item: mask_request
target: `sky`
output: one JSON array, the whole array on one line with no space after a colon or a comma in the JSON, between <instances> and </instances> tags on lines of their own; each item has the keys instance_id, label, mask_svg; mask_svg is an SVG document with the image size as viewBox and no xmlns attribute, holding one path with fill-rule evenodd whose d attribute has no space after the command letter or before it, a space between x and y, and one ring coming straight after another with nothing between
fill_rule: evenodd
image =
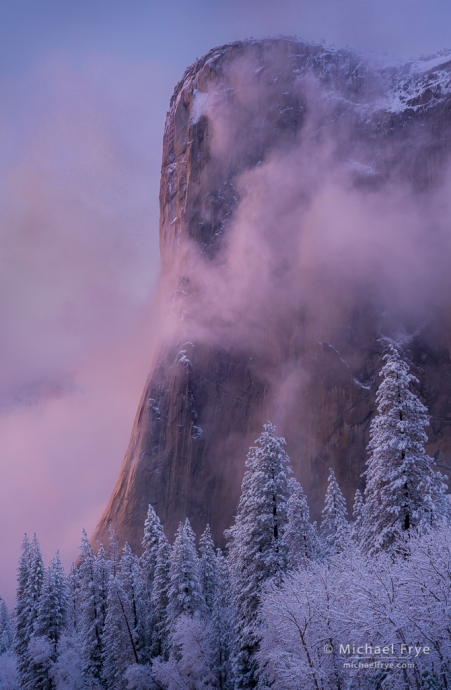
<instances>
[{"instance_id":1,"label":"sky","mask_svg":"<svg viewBox=\"0 0 451 690\"><path fill-rule=\"evenodd\" d=\"M0 594L12 606L17 565L23 533L38 534L46 561L59 549L67 568L76 557L82 528L92 532L109 498L120 469L143 386L151 365L159 319L154 296L159 271L158 202L162 133L170 96L185 68L212 47L238 39L283 34L405 59L451 47L451 5L448 0L166 0L162 3L150 0L0 0L0 316Z\"/></svg>"}]
</instances>

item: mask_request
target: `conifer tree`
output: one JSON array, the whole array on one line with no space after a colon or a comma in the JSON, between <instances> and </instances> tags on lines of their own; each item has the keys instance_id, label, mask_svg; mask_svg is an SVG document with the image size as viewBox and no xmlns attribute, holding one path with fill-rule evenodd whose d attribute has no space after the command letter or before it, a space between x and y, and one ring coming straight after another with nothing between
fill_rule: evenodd
<instances>
[{"instance_id":1,"label":"conifer tree","mask_svg":"<svg viewBox=\"0 0 451 690\"><path fill-rule=\"evenodd\" d=\"M34 534L31 544L31 556L30 571L27 586L30 610L29 611L29 626L33 630L38 616L39 605L41 596L45 573L44 564L40 547L36 534Z\"/></svg>"},{"instance_id":2,"label":"conifer tree","mask_svg":"<svg viewBox=\"0 0 451 690\"><path fill-rule=\"evenodd\" d=\"M147 516L144 525L144 534L142 542L143 552L140 561L147 587L150 593L152 589L152 584L154 576L158 551L161 539L164 533L161 523L153 507L149 503Z\"/></svg>"},{"instance_id":3,"label":"conifer tree","mask_svg":"<svg viewBox=\"0 0 451 690\"><path fill-rule=\"evenodd\" d=\"M187 616L204 615L206 611L205 601L202 591L200 576L199 558L197 554L195 543L195 535L187 517L184 523L180 523L171 552L170 563L170 580L168 594L167 621L171 641L171 636L175 630L178 617L183 615Z\"/></svg>"},{"instance_id":4,"label":"conifer tree","mask_svg":"<svg viewBox=\"0 0 451 690\"><path fill-rule=\"evenodd\" d=\"M227 560L218 548L216 555L217 584L214 595L212 617L212 638L211 647L214 651L213 670L214 676L217 680L217 687L221 690L234 690L231 656L233 639L233 613L231 585L228 564Z\"/></svg>"},{"instance_id":5,"label":"conifer tree","mask_svg":"<svg viewBox=\"0 0 451 690\"><path fill-rule=\"evenodd\" d=\"M144 585L138 557L133 554L130 547L127 542L122 551L119 563L119 570L117 578L123 590L130 611L129 624L133 640L133 645L140 662L148 660L146 644L148 641L146 638L146 619L148 612L151 617L151 612L146 610L150 602L147 602L144 593Z\"/></svg>"},{"instance_id":6,"label":"conifer tree","mask_svg":"<svg viewBox=\"0 0 451 690\"><path fill-rule=\"evenodd\" d=\"M33 628L29 624L29 618L30 608L28 596L28 582L30 577L31 561L32 556L31 551L31 542L25 533L21 547L22 552L19 561L18 570L15 615L15 625L14 650L17 656L18 662L18 672L20 684L23 685L26 681L27 672L29 664L28 647Z\"/></svg>"},{"instance_id":7,"label":"conifer tree","mask_svg":"<svg viewBox=\"0 0 451 690\"><path fill-rule=\"evenodd\" d=\"M396 550L401 547L405 534L413 528L427 529L436 525L445 517L446 505L444 497L446 488L443 476L434 470L434 460L425 453L426 434L425 429L429 423L427 409L410 389L411 384L418 384L418 379L410 373L408 365L402 358L398 348L391 346L389 352L383 358L385 363L380 375L384 378L376 394L377 414L371 423L366 476L365 502L362 526L362 541L369 552L373 554L381 550Z\"/></svg>"},{"instance_id":8,"label":"conifer tree","mask_svg":"<svg viewBox=\"0 0 451 690\"><path fill-rule=\"evenodd\" d=\"M51 675L51 669L57 658L57 649L59 641L67 625L68 599L66 578L58 552L52 560L46 573L39 602L38 613L30 643L31 658L28 686L34 690L53 690L55 685Z\"/></svg>"},{"instance_id":9,"label":"conifer tree","mask_svg":"<svg viewBox=\"0 0 451 690\"><path fill-rule=\"evenodd\" d=\"M105 550L101 547L96 558L90 544L85 530L83 530L81 548L80 578L81 582L81 601L80 634L82 642L83 676L87 685L96 683L101 687L102 675L103 651L103 636L106 614L107 587L104 580L108 577L108 563L105 557Z\"/></svg>"},{"instance_id":10,"label":"conifer tree","mask_svg":"<svg viewBox=\"0 0 451 690\"><path fill-rule=\"evenodd\" d=\"M55 650L62 633L66 629L68 620L68 592L67 581L58 551L53 558L47 571L43 586L39 604L38 615L34 631L35 635L48 637L54 647Z\"/></svg>"},{"instance_id":11,"label":"conifer tree","mask_svg":"<svg viewBox=\"0 0 451 690\"><path fill-rule=\"evenodd\" d=\"M364 504L363 497L361 492L358 488L355 493L352 517L351 536L355 542L359 543L360 536L361 532Z\"/></svg>"},{"instance_id":12,"label":"conifer tree","mask_svg":"<svg viewBox=\"0 0 451 690\"><path fill-rule=\"evenodd\" d=\"M218 584L217 561L213 542L209 525L207 524L206 528L199 541L199 550L201 555L200 562L200 576L202 589L208 614L212 615L216 589Z\"/></svg>"},{"instance_id":13,"label":"conifer tree","mask_svg":"<svg viewBox=\"0 0 451 690\"><path fill-rule=\"evenodd\" d=\"M335 476L334 470L330 467L325 500L325 506L322 512L321 534L326 555L331 555L339 553L344 550L350 535L349 525L347 519L347 512L346 503Z\"/></svg>"},{"instance_id":14,"label":"conifer tree","mask_svg":"<svg viewBox=\"0 0 451 690\"><path fill-rule=\"evenodd\" d=\"M102 674L105 686L109 690L126 690L127 684L124 675L128 667L134 663L138 664L139 660L134 637L133 624L133 611L127 596L122 587L118 575L111 576L108 589L107 611L103 639L103 665Z\"/></svg>"},{"instance_id":15,"label":"conifer tree","mask_svg":"<svg viewBox=\"0 0 451 690\"><path fill-rule=\"evenodd\" d=\"M80 628L81 602L81 581L79 569L72 563L70 568L67 582L68 588L68 634L75 634L79 632Z\"/></svg>"},{"instance_id":16,"label":"conifer tree","mask_svg":"<svg viewBox=\"0 0 451 690\"><path fill-rule=\"evenodd\" d=\"M144 533L142 542L143 552L140 558L140 567L142 575L143 597L143 608L145 612L142 622L143 648L143 653L149 660L152 655L152 650L154 633L153 608L151 601L157 561L158 552L161 542L165 538L161 523L153 507L149 503L146 519L144 525Z\"/></svg>"},{"instance_id":17,"label":"conifer tree","mask_svg":"<svg viewBox=\"0 0 451 690\"><path fill-rule=\"evenodd\" d=\"M306 564L310 560L317 558L320 550L318 541L318 537L315 526L310 521L310 513L306 497L300 483L292 477L289 482L291 493L287 503L287 523L283 538L287 551L287 558L288 568L293 569Z\"/></svg>"},{"instance_id":18,"label":"conifer tree","mask_svg":"<svg viewBox=\"0 0 451 690\"><path fill-rule=\"evenodd\" d=\"M262 587L270 579L280 581L286 568L286 548L283 537L287 521L287 504L290 492L289 485L289 459L284 449L285 440L275 436L275 426L267 423L255 446L250 448L246 462L247 470L242 481L241 494L234 525L226 532L229 551L229 562L235 609L235 642L233 658L233 666L237 688L245 690L255 687L257 682L257 664L255 655L258 650L260 621L258 612Z\"/></svg>"},{"instance_id":19,"label":"conifer tree","mask_svg":"<svg viewBox=\"0 0 451 690\"><path fill-rule=\"evenodd\" d=\"M119 547L115 531L111 525L109 527L109 535L108 548L106 556L110 562L110 569L113 576L115 576L118 568L119 558Z\"/></svg>"},{"instance_id":20,"label":"conifer tree","mask_svg":"<svg viewBox=\"0 0 451 690\"><path fill-rule=\"evenodd\" d=\"M9 651L12 645L13 641L13 635L11 622L8 610L6 604L0 596L0 655L4 654L4 653Z\"/></svg>"},{"instance_id":21,"label":"conifer tree","mask_svg":"<svg viewBox=\"0 0 451 690\"><path fill-rule=\"evenodd\" d=\"M22 552L19 563L18 574L18 584L16 597L14 650L17 655L17 664L20 687L24 690L33 690L32 661L30 654L30 641L32 637L38 614L39 601L44 577L44 566L39 544L37 537L34 534L31 544L26 534L22 543Z\"/></svg>"},{"instance_id":22,"label":"conifer tree","mask_svg":"<svg viewBox=\"0 0 451 690\"><path fill-rule=\"evenodd\" d=\"M160 539L156 560L155 573L152 585L151 600L151 636L152 634L151 656L156 657L160 656L167 661L169 650L169 632L167 610L169 597L171 556L171 547L164 533Z\"/></svg>"}]
</instances>

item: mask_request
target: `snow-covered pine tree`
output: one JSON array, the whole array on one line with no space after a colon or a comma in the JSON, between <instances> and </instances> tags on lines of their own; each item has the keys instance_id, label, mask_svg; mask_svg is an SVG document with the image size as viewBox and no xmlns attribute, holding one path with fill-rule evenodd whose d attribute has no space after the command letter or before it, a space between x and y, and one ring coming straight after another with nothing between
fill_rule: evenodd
<instances>
[{"instance_id":1,"label":"snow-covered pine tree","mask_svg":"<svg viewBox=\"0 0 451 690\"><path fill-rule=\"evenodd\" d=\"M21 547L21 554L18 567L15 615L15 625L14 648L18 661L18 672L20 684L25 683L29 663L28 650L28 646L33 628L29 624L29 616L28 583L30 575L31 561L31 542L25 533Z\"/></svg>"},{"instance_id":2,"label":"snow-covered pine tree","mask_svg":"<svg viewBox=\"0 0 451 690\"><path fill-rule=\"evenodd\" d=\"M68 590L68 634L74 634L79 632L80 626L81 604L81 582L79 568L72 562L67 580Z\"/></svg>"},{"instance_id":3,"label":"snow-covered pine tree","mask_svg":"<svg viewBox=\"0 0 451 690\"><path fill-rule=\"evenodd\" d=\"M233 608L231 600L231 586L227 559L218 548L216 555L217 585L215 589L213 604L211 632L212 636L211 648L214 650L213 673L217 681L217 687L221 690L234 690L231 656L233 637Z\"/></svg>"},{"instance_id":4,"label":"snow-covered pine tree","mask_svg":"<svg viewBox=\"0 0 451 690\"><path fill-rule=\"evenodd\" d=\"M215 594L218 583L217 562L214 545L209 525L208 524L199 541L199 550L201 555L200 562L200 575L202 590L204 595L207 612L211 617L215 598Z\"/></svg>"},{"instance_id":5,"label":"snow-covered pine tree","mask_svg":"<svg viewBox=\"0 0 451 690\"><path fill-rule=\"evenodd\" d=\"M322 512L321 535L323 541L324 549L326 555L333 555L343 551L350 537L350 530L347 518L347 512L346 503L337 481L334 470L331 467L329 470L328 485L325 498L325 506Z\"/></svg>"},{"instance_id":6,"label":"snow-covered pine tree","mask_svg":"<svg viewBox=\"0 0 451 690\"><path fill-rule=\"evenodd\" d=\"M149 592L151 592L153 580L155 572L157 557L160 541L164 533L161 523L152 505L149 503L147 515L144 525L144 534L142 542L143 552L140 559L144 579Z\"/></svg>"},{"instance_id":7,"label":"snow-covered pine tree","mask_svg":"<svg viewBox=\"0 0 451 690\"><path fill-rule=\"evenodd\" d=\"M62 633L67 628L68 618L68 591L67 580L58 551L53 558L47 571L43 586L39 604L38 615L35 626L34 633L37 636L45 636L49 638L55 650Z\"/></svg>"},{"instance_id":8,"label":"snow-covered pine tree","mask_svg":"<svg viewBox=\"0 0 451 690\"><path fill-rule=\"evenodd\" d=\"M108 562L105 557L105 550L100 547L96 558L90 544L85 530L83 530L81 546L80 578L81 582L81 600L80 633L82 644L83 676L87 685L96 683L100 686L102 678L103 644L103 635L106 615L107 589L105 585L105 579L108 575Z\"/></svg>"},{"instance_id":9,"label":"snow-covered pine tree","mask_svg":"<svg viewBox=\"0 0 451 690\"><path fill-rule=\"evenodd\" d=\"M176 628L177 620L180 616L202 616L206 614L206 607L201 585L199 561L195 544L195 535L192 529L188 517L185 522L179 524L172 550L170 560L170 581L168 593L167 622L170 635L170 646L171 644L171 637Z\"/></svg>"},{"instance_id":10,"label":"snow-covered pine tree","mask_svg":"<svg viewBox=\"0 0 451 690\"><path fill-rule=\"evenodd\" d=\"M156 560L155 573L153 580L151 596L151 657L156 657L160 656L167 661L169 650L169 635L167 611L170 582L170 569L171 547L164 533L160 539Z\"/></svg>"},{"instance_id":11,"label":"snow-covered pine tree","mask_svg":"<svg viewBox=\"0 0 451 690\"><path fill-rule=\"evenodd\" d=\"M353 508L352 518L351 533L351 538L357 543L359 543L360 536L362 523L363 512L364 504L363 497L361 492L358 488L355 493Z\"/></svg>"},{"instance_id":12,"label":"snow-covered pine tree","mask_svg":"<svg viewBox=\"0 0 451 690\"><path fill-rule=\"evenodd\" d=\"M259 644L259 611L260 597L264 584L271 579L280 581L286 569L286 548L283 537L287 521L287 504L290 493L289 483L290 461L284 449L285 440L275 436L275 428L271 423L264 425L264 431L256 441L256 446L250 448L246 463L247 469L242 482L240 499L234 525L225 532L229 551L228 555L235 611L233 668L237 690L245 690L256 687L257 681L257 662L255 657Z\"/></svg>"},{"instance_id":13,"label":"snow-covered pine tree","mask_svg":"<svg viewBox=\"0 0 451 690\"><path fill-rule=\"evenodd\" d=\"M39 601L44 577L44 565L38 539L34 534L31 544L26 534L22 543L22 552L19 563L18 574L18 584L16 597L14 650L17 655L18 665L19 686L25 690L32 690L31 661L29 646L38 614Z\"/></svg>"},{"instance_id":14,"label":"snow-covered pine tree","mask_svg":"<svg viewBox=\"0 0 451 690\"><path fill-rule=\"evenodd\" d=\"M444 477L434 469L434 460L425 453L426 436L425 429L429 423L427 409L410 389L411 384L418 384L418 379L411 374L397 347L391 346L389 351L383 358L385 363L380 375L384 378L376 394L377 414L371 424L366 475L365 501L362 523L362 543L369 553L373 554L381 550L396 550L402 543L407 532L413 528L427 529L438 524L445 516L446 506Z\"/></svg>"},{"instance_id":15,"label":"snow-covered pine tree","mask_svg":"<svg viewBox=\"0 0 451 690\"><path fill-rule=\"evenodd\" d=\"M67 582L59 554L58 552L53 558L46 573L39 602L38 612L29 646L31 661L29 669L29 678L27 687L34 690L52 690L55 686L51 675L51 668L57 658L57 649L59 641L67 626L68 600Z\"/></svg>"},{"instance_id":16,"label":"snow-covered pine tree","mask_svg":"<svg viewBox=\"0 0 451 690\"><path fill-rule=\"evenodd\" d=\"M139 663L138 655L133 628L133 611L127 596L122 587L118 575L111 576L108 589L107 612L103 637L103 668L102 673L105 687L109 690L126 690L127 683L124 677L125 672L130 665Z\"/></svg>"},{"instance_id":17,"label":"snow-covered pine tree","mask_svg":"<svg viewBox=\"0 0 451 690\"><path fill-rule=\"evenodd\" d=\"M11 622L9 613L6 604L0 596L0 655L4 654L4 653L9 651L12 645L13 641L13 634Z\"/></svg>"},{"instance_id":18,"label":"snow-covered pine tree","mask_svg":"<svg viewBox=\"0 0 451 690\"><path fill-rule=\"evenodd\" d=\"M154 626L151 600L152 596L153 584L155 576L158 552L161 542L165 538L161 523L152 505L149 503L146 519L144 525L144 533L142 542L143 552L140 558L140 567L142 576L143 592L143 607L146 613L142 622L143 632L143 653L148 660L152 655L152 637L154 636L153 625Z\"/></svg>"},{"instance_id":19,"label":"snow-covered pine tree","mask_svg":"<svg viewBox=\"0 0 451 690\"><path fill-rule=\"evenodd\" d=\"M129 625L131 630L135 650L140 662L148 661L149 650L147 646L150 641L146 639L146 620L148 612L147 608L150 604L145 596L145 589L138 557L134 555L127 542L122 551L119 563L118 579L125 595L130 612L130 618Z\"/></svg>"},{"instance_id":20,"label":"snow-covered pine tree","mask_svg":"<svg viewBox=\"0 0 451 690\"><path fill-rule=\"evenodd\" d=\"M287 550L287 563L290 570L306 564L309 561L318 557L320 550L316 528L310 521L310 515L307 500L304 492L299 482L292 477L289 481L291 493L287 503L287 525L283 536L283 540Z\"/></svg>"},{"instance_id":21,"label":"snow-covered pine tree","mask_svg":"<svg viewBox=\"0 0 451 690\"><path fill-rule=\"evenodd\" d=\"M109 536L107 553L107 557L110 562L110 569L113 576L117 574L116 573L118 568L119 556L119 547L115 531L111 525L109 527Z\"/></svg>"}]
</instances>

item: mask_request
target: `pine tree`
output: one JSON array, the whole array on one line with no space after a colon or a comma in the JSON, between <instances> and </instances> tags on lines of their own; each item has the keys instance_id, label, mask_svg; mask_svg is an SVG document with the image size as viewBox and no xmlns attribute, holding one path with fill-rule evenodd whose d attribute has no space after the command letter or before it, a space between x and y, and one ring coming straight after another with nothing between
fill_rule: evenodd
<instances>
[{"instance_id":1,"label":"pine tree","mask_svg":"<svg viewBox=\"0 0 451 690\"><path fill-rule=\"evenodd\" d=\"M13 635L11 621L6 604L0 596L0 655L1 655L9 651L12 645L13 641Z\"/></svg>"},{"instance_id":2,"label":"pine tree","mask_svg":"<svg viewBox=\"0 0 451 690\"><path fill-rule=\"evenodd\" d=\"M218 548L216 555L217 584L214 595L212 618L212 638L211 647L214 651L213 670L214 675L217 680L217 687L221 690L234 690L234 685L231 658L233 635L233 613L231 585L227 560Z\"/></svg>"},{"instance_id":3,"label":"pine tree","mask_svg":"<svg viewBox=\"0 0 451 690\"><path fill-rule=\"evenodd\" d=\"M352 539L357 543L359 543L361 531L364 506L363 496L361 492L358 488L355 493L355 497L354 501L352 517L351 534Z\"/></svg>"},{"instance_id":4,"label":"pine tree","mask_svg":"<svg viewBox=\"0 0 451 690\"><path fill-rule=\"evenodd\" d=\"M152 637L151 656L156 657L160 656L167 660L169 649L169 632L167 611L170 585L171 547L164 533L160 539L156 560L155 573L152 586L151 599L151 631Z\"/></svg>"},{"instance_id":5,"label":"pine tree","mask_svg":"<svg viewBox=\"0 0 451 690\"><path fill-rule=\"evenodd\" d=\"M113 577L116 573L118 568L119 556L119 547L115 531L111 525L109 527L109 537L107 553L107 557L110 562L110 569L113 575Z\"/></svg>"},{"instance_id":6,"label":"pine tree","mask_svg":"<svg viewBox=\"0 0 451 690\"><path fill-rule=\"evenodd\" d=\"M17 655L20 687L24 690L33 690L32 661L30 654L30 643L38 615L38 610L44 576L44 566L39 544L37 537L34 534L31 544L26 534L22 543L22 553L19 563L15 615L16 619L14 649Z\"/></svg>"},{"instance_id":7,"label":"pine tree","mask_svg":"<svg viewBox=\"0 0 451 690\"><path fill-rule=\"evenodd\" d=\"M103 667L102 674L105 686L109 690L126 690L127 685L124 674L128 666L139 663L133 628L133 614L132 607L121 585L118 575L111 576L108 589L107 612L103 637Z\"/></svg>"},{"instance_id":8,"label":"pine tree","mask_svg":"<svg viewBox=\"0 0 451 690\"><path fill-rule=\"evenodd\" d=\"M445 517L446 506L444 477L434 470L434 461L425 452L427 437L425 430L429 423L427 409L410 389L411 384L418 384L418 379L409 372L409 368L396 347L391 346L389 353L384 356L384 365L380 374L383 380L377 392L376 399L378 413L371 423L366 476L365 502L362 527L362 542L372 555L380 550L396 550L402 547L405 535L413 528L427 529L436 525Z\"/></svg>"},{"instance_id":9,"label":"pine tree","mask_svg":"<svg viewBox=\"0 0 451 690\"><path fill-rule=\"evenodd\" d=\"M127 542L122 551L119 563L118 581L119 581L127 601L127 605L130 611L130 620L129 624L133 641L134 652L139 657L139 662L148 661L146 642L146 618L148 613L152 614L146 610L149 603L145 597L144 588L144 584L140 567L139 560L132 552L130 547Z\"/></svg>"},{"instance_id":10,"label":"pine tree","mask_svg":"<svg viewBox=\"0 0 451 690\"><path fill-rule=\"evenodd\" d=\"M199 541L199 550L201 555L200 564L200 577L202 589L208 614L212 615L216 589L218 585L217 562L214 545L209 525L208 524Z\"/></svg>"},{"instance_id":11,"label":"pine tree","mask_svg":"<svg viewBox=\"0 0 451 690\"><path fill-rule=\"evenodd\" d=\"M144 657L149 660L153 654L152 647L153 646L152 639L155 635L153 629L154 624L153 617L153 608L151 600L156 569L158 552L161 543L165 538L161 523L153 507L149 503L146 519L144 525L144 534L142 542L143 552L140 559L140 567L142 575L143 595L143 607L146 612L142 621L143 648L142 652Z\"/></svg>"},{"instance_id":12,"label":"pine tree","mask_svg":"<svg viewBox=\"0 0 451 690\"><path fill-rule=\"evenodd\" d=\"M325 506L322 512L321 535L323 542L326 555L331 555L339 553L343 551L349 539L350 535L349 525L347 519L347 512L346 503L335 476L334 470L330 467L325 500Z\"/></svg>"},{"instance_id":13,"label":"pine tree","mask_svg":"<svg viewBox=\"0 0 451 690\"><path fill-rule=\"evenodd\" d=\"M57 658L57 648L60 639L67 626L68 596L66 578L60 558L58 552L52 560L46 573L39 602L38 613L29 647L31 652L32 661L29 670L30 678L27 685L34 690L52 690L55 686L51 674L51 669Z\"/></svg>"},{"instance_id":14,"label":"pine tree","mask_svg":"<svg viewBox=\"0 0 451 690\"><path fill-rule=\"evenodd\" d=\"M79 569L73 562L70 568L67 582L68 588L68 634L75 634L79 632L80 628L81 602L81 582Z\"/></svg>"},{"instance_id":15,"label":"pine tree","mask_svg":"<svg viewBox=\"0 0 451 690\"><path fill-rule=\"evenodd\" d=\"M44 564L40 547L36 534L34 534L31 544L31 556L30 571L27 585L30 610L29 611L29 621L30 629L34 629L35 624L38 616L38 612L45 572Z\"/></svg>"},{"instance_id":16,"label":"pine tree","mask_svg":"<svg viewBox=\"0 0 451 690\"><path fill-rule=\"evenodd\" d=\"M18 662L18 672L20 684L25 685L29 663L28 650L28 645L33 629L29 624L29 617L30 609L28 595L28 583L30 576L32 552L31 551L31 544L27 535L25 533L21 547L22 552L19 560L18 573L18 582L16 596L14 650L17 656Z\"/></svg>"},{"instance_id":17,"label":"pine tree","mask_svg":"<svg viewBox=\"0 0 451 690\"><path fill-rule=\"evenodd\" d=\"M291 493L287 503L287 523L283 538L287 551L287 560L289 569L293 569L306 564L309 561L318 557L320 549L318 541L318 537L315 526L310 521L310 515L307 500L302 487L296 479L292 478L289 482Z\"/></svg>"},{"instance_id":18,"label":"pine tree","mask_svg":"<svg viewBox=\"0 0 451 690\"><path fill-rule=\"evenodd\" d=\"M103 650L103 636L106 614L109 572L109 564L106 558L104 548L100 547L96 558L91 547L85 530L83 530L81 549L80 577L81 583L81 601L80 634L82 642L83 674L86 684L93 683L101 684L102 676Z\"/></svg>"},{"instance_id":19,"label":"pine tree","mask_svg":"<svg viewBox=\"0 0 451 690\"><path fill-rule=\"evenodd\" d=\"M254 654L258 651L260 622L258 612L263 585L270 579L280 581L286 568L286 548L283 537L287 521L287 504L290 492L289 485L289 459L284 449L285 439L276 437L273 424L265 424L263 433L256 442L257 446L250 448L246 463L247 468L242 483L240 500L234 525L226 533L229 551L229 563L236 616L233 666L238 690L256 687L257 680L257 664Z\"/></svg>"},{"instance_id":20,"label":"pine tree","mask_svg":"<svg viewBox=\"0 0 451 690\"><path fill-rule=\"evenodd\" d=\"M35 635L48 637L56 650L57 645L63 631L67 628L68 618L68 593L67 580L58 551L53 558L47 571L41 594L37 619L34 632Z\"/></svg>"},{"instance_id":21,"label":"pine tree","mask_svg":"<svg viewBox=\"0 0 451 690\"><path fill-rule=\"evenodd\" d=\"M187 616L204 615L207 611L201 587L199 561L195 544L195 535L187 517L184 523L180 523L171 552L170 563L170 581L168 593L167 622L170 635L170 645L171 643L171 636L175 630L178 617L183 615Z\"/></svg>"},{"instance_id":22,"label":"pine tree","mask_svg":"<svg viewBox=\"0 0 451 690\"><path fill-rule=\"evenodd\" d=\"M149 592L151 592L156 565L157 556L161 538L164 535L161 523L153 507L149 503L147 516L144 525L144 534L142 542L143 552L140 561L144 576Z\"/></svg>"}]
</instances>

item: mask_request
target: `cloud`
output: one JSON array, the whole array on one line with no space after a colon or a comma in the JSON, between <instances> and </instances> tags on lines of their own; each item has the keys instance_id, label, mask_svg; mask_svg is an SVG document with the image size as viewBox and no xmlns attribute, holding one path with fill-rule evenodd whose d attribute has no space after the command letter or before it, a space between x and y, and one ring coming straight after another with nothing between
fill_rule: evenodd
<instances>
[{"instance_id":1,"label":"cloud","mask_svg":"<svg viewBox=\"0 0 451 690\"><path fill-rule=\"evenodd\" d=\"M59 55L25 75L19 83L0 82L0 93L10 98L0 98L0 136L6 141L8 154L0 164L0 280L2 335L0 343L0 459L2 475L0 490L0 538L3 553L0 575L1 594L12 604L15 568L23 533L37 532L48 559L59 547L67 567L76 556L82 526L92 531L107 501L122 462L140 395L152 360L157 312L152 295L158 274L157 220L151 197L153 177L148 161L160 136L144 137L148 103L141 98L139 111L135 106L138 94L153 75L151 64L138 64L130 76L131 65L121 65L113 84L108 83L105 59L93 57L80 67Z\"/></svg>"}]
</instances>

